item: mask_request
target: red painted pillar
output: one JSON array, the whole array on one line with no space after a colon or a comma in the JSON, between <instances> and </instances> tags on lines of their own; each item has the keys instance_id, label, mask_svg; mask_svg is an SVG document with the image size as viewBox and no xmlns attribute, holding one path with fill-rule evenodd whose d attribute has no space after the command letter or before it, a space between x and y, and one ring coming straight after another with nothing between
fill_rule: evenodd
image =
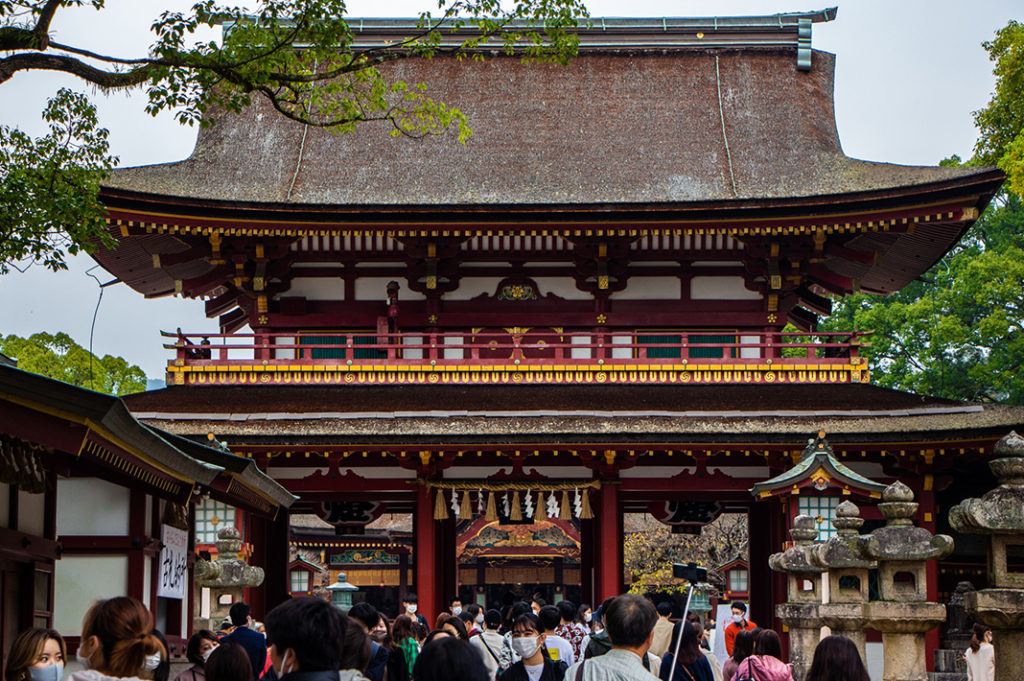
<instances>
[{"instance_id":1,"label":"red painted pillar","mask_svg":"<svg viewBox=\"0 0 1024 681\"><path fill-rule=\"evenodd\" d=\"M416 495L414 564L415 564L415 589L418 599L418 610L428 621L428 625L433 625L431 618L437 614L439 602L436 587L438 581L435 524L433 516L432 491L428 486L422 485L417 488Z\"/></svg>"},{"instance_id":2,"label":"red painted pillar","mask_svg":"<svg viewBox=\"0 0 1024 681\"><path fill-rule=\"evenodd\" d=\"M597 523L599 527L598 546L599 544L598 594L601 600L622 594L623 557L622 550L622 516L620 512L618 500L618 484L606 482L601 486ZM598 603L592 605L597 608Z\"/></svg>"}]
</instances>

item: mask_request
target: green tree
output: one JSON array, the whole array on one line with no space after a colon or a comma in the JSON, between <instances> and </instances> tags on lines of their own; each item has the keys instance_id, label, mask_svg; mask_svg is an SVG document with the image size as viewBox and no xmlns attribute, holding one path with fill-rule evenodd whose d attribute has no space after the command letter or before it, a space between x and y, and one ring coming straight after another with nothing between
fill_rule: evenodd
<instances>
[{"instance_id":1,"label":"green tree","mask_svg":"<svg viewBox=\"0 0 1024 681\"><path fill-rule=\"evenodd\" d=\"M114 395L119 395L142 391L146 389L146 376L141 368L130 364L122 358L109 355L98 357L79 345L65 332L55 334L37 333L26 339L13 335L0 338L0 352L18 361L18 368L70 384Z\"/></svg>"},{"instance_id":2,"label":"green tree","mask_svg":"<svg viewBox=\"0 0 1024 681\"><path fill-rule=\"evenodd\" d=\"M1024 374L1018 369L1024 362L1024 208L1020 199L1024 191L1024 24L1011 20L991 41L982 44L995 64L996 88L988 105L974 114L979 133L974 156L963 165L998 165L1008 174L1007 184L961 242L924 276L888 298L858 295L835 301L833 314L823 325L823 330L872 330L871 346L863 350L874 370L873 381L888 387L957 399L1024 404ZM945 160L942 165L961 165L960 157Z\"/></svg>"},{"instance_id":3,"label":"green tree","mask_svg":"<svg viewBox=\"0 0 1024 681\"><path fill-rule=\"evenodd\" d=\"M825 330L872 330L871 345L863 350L873 369L873 381L883 386L942 397L975 401L1000 401L1024 405L1024 374L1019 369L1024 360L1024 207L1019 196L1006 194L999 197L974 224L957 247L924 276L886 299L863 294L836 301L833 314L824 325Z\"/></svg>"},{"instance_id":4,"label":"green tree","mask_svg":"<svg viewBox=\"0 0 1024 681\"><path fill-rule=\"evenodd\" d=\"M391 126L394 135L424 136L455 129L464 144L472 133L462 112L430 97L427 85L393 78L385 65L396 60L442 56L482 58L486 50L518 54L525 60L565 63L576 51L575 25L587 13L580 0L520 0L512 5L495 0L440 0L437 12L423 12L407 35L371 47L358 44L356 29L347 22L345 0L261 0L253 10L218 5L212 0L199 0L189 12L164 11L151 26L156 38L148 53L128 60L57 42L49 35L55 16L69 7L88 6L102 12L106 0L0 0L0 86L21 71L62 71L104 91L145 88L149 114L172 110L180 123L209 125L223 112L240 112L256 98L269 102L282 116L311 125L348 133L356 124L378 121ZM99 128L94 110L83 96L61 91L43 114L51 125L51 135L35 140L15 129L0 127L0 275L16 262L38 262L54 270L64 268L65 253L93 250L97 240L108 239L95 193L105 174L117 161L107 154L106 131ZM221 41L207 41L200 37L223 26Z\"/></svg>"}]
</instances>

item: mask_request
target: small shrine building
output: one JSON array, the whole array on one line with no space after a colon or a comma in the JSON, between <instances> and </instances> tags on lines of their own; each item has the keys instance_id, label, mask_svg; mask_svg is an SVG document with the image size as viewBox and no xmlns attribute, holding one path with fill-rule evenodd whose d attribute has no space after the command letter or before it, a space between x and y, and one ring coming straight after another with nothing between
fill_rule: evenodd
<instances>
[{"instance_id":1,"label":"small shrine building","mask_svg":"<svg viewBox=\"0 0 1024 681\"><path fill-rule=\"evenodd\" d=\"M825 537L838 499L855 497L869 519L880 486L901 478L921 501L917 523L932 530L965 486L991 487L979 465L997 440L1024 423L1022 408L958 402L877 388L859 349L871 339L865 331L817 332L834 296L898 291L936 263L980 215L1005 178L997 168L912 167L850 159L842 152L833 108L834 55L810 49L811 25L836 18L830 11L716 19L597 19L581 30L579 55L564 67L491 54L485 61L407 60L385 67L397 78L430 84L431 94L466 113L474 135L464 147L451 133L423 139L392 138L386 126L367 124L341 136L286 120L260 102L201 131L192 157L180 162L117 170L101 190L118 248L95 254L102 265L143 295L196 298L218 330L168 333L167 388L125 398L136 418L186 438L218 437L299 498L291 512L318 516L332 528L322 551L378 551L377 586L418 592L421 613L437 613L455 594L489 603L521 545L550 540L549 553L519 585L555 587L593 605L623 589L622 514L645 511L685 532L727 512L749 513L750 544L748 592L754 621L769 623L786 589L766 567L768 554L780 550L796 512L815 514ZM409 20L361 20L358 47L393 39L412 27ZM383 514L412 514L407 536L367 539L363 528ZM267 559L290 563L285 533L265 535ZM264 592L269 606L290 590L282 569ZM948 564L969 570L982 564L967 545ZM803 451L820 430L828 434L824 458Z\"/></svg>"}]
</instances>

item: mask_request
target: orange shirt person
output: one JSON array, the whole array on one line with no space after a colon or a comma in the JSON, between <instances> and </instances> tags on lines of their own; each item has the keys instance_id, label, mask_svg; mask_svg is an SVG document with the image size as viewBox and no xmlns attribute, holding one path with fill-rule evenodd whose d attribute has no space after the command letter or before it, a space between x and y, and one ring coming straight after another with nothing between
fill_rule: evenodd
<instances>
[{"instance_id":1,"label":"orange shirt person","mask_svg":"<svg viewBox=\"0 0 1024 681\"><path fill-rule=\"evenodd\" d=\"M747 607L745 603L741 601L736 601L731 604L732 620L724 630L724 637L727 654L732 655L736 635L743 630L752 630L757 628L756 624L747 618Z\"/></svg>"}]
</instances>

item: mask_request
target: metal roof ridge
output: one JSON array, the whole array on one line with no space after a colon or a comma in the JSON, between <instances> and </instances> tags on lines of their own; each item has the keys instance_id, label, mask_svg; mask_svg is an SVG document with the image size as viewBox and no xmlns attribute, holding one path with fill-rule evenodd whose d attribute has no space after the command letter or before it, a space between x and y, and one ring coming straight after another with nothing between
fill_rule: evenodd
<instances>
[{"instance_id":1,"label":"metal roof ridge","mask_svg":"<svg viewBox=\"0 0 1024 681\"><path fill-rule=\"evenodd\" d=\"M255 414L228 412L223 413L137 412L133 415L138 419L162 420L255 421L280 420L336 420L475 417L496 418L582 417L614 418L618 417L683 418L762 418L795 417L868 417L919 416L983 412L985 406L972 404L943 407L932 407L874 410L788 410L758 411L724 410L720 411L704 410L673 411L663 410L638 411L562 410L524 410L520 411L500 410L455 410L451 411L435 410L379 412L286 412Z\"/></svg>"}]
</instances>

